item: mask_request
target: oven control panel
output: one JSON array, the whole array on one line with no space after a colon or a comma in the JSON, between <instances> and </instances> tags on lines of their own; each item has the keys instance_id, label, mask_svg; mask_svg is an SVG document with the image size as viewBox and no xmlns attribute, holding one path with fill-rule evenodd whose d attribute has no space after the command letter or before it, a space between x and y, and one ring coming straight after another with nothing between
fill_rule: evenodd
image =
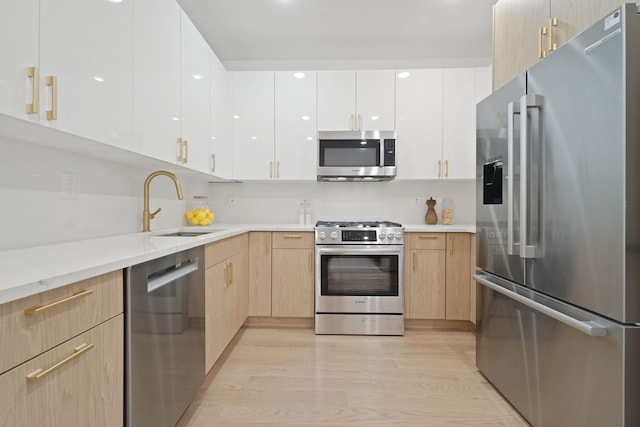
<instances>
[{"instance_id":1,"label":"oven control panel","mask_svg":"<svg viewBox=\"0 0 640 427\"><path fill-rule=\"evenodd\" d=\"M385 228L354 229L336 228L316 229L316 244L379 244L392 244L396 245L403 244L403 229L399 227Z\"/></svg>"}]
</instances>

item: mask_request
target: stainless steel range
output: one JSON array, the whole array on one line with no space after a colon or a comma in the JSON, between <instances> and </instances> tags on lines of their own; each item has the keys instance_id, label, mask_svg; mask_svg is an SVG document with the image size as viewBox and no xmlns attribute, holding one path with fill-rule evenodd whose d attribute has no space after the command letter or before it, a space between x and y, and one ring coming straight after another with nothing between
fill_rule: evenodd
<instances>
[{"instance_id":1,"label":"stainless steel range","mask_svg":"<svg viewBox=\"0 0 640 427\"><path fill-rule=\"evenodd\" d=\"M315 230L316 253L315 302L315 334L394 335L404 335L403 242L403 228L400 224L386 221L378 222L334 222L318 221Z\"/></svg>"}]
</instances>

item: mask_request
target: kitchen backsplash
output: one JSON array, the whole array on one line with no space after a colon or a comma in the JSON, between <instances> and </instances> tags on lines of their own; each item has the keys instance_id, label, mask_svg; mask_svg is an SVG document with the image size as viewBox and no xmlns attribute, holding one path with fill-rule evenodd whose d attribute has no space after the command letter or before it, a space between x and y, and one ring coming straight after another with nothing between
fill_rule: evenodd
<instances>
[{"instance_id":1,"label":"kitchen backsplash","mask_svg":"<svg viewBox=\"0 0 640 427\"><path fill-rule=\"evenodd\" d=\"M0 250L19 248L45 244L93 238L142 231L143 187L145 178L152 170L136 168L97 158L52 149L29 143L0 139L3 154L0 160L0 197L3 201L0 210ZM177 200L174 186L170 179L161 176L154 179L151 184L151 209L163 208L151 224L152 230L182 226L187 199L196 194L206 194L209 185L205 182L199 182L191 178L179 175L185 200ZM62 172L74 174L76 182L76 198L62 198Z\"/></svg>"},{"instance_id":2,"label":"kitchen backsplash","mask_svg":"<svg viewBox=\"0 0 640 427\"><path fill-rule=\"evenodd\" d=\"M0 138L3 155L0 161L0 196L3 200L0 211L0 251L32 246L137 232L141 230L143 203L143 182L150 171L90 156L61 151L34 144ZM194 195L208 195L210 208L217 214L214 223L298 223L298 207L305 199L311 204L311 220L387 220L410 224L422 224L427 209L425 202L429 196L438 199L437 212L441 218L442 197L453 198L455 222L469 224L475 223L475 184L471 181L395 181L379 183L256 182L211 184L191 176L183 176L179 174L185 200L177 200L173 184L167 177L158 177L151 182L151 209L163 208L151 224L152 231L186 225L184 218L188 200ZM73 174L76 196L63 195L62 173Z\"/></svg>"},{"instance_id":3,"label":"kitchen backsplash","mask_svg":"<svg viewBox=\"0 0 640 427\"><path fill-rule=\"evenodd\" d=\"M236 184L209 184L209 205L216 214L216 222L243 223L298 223L298 208L305 199L310 203L313 223L317 220L386 220L408 224L423 224L427 208L426 201L430 196L439 201L436 207L440 224L442 204L442 198L452 198L454 205L454 223L475 224L475 181L401 181L395 180L388 182L369 183L349 182L336 183L324 182L248 182Z\"/></svg>"}]
</instances>

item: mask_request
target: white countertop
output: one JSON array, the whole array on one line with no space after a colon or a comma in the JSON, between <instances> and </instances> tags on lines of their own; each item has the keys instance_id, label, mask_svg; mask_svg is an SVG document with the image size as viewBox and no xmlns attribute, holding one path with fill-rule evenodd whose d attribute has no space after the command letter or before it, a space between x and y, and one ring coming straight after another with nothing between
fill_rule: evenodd
<instances>
[{"instance_id":1,"label":"white countertop","mask_svg":"<svg viewBox=\"0 0 640 427\"><path fill-rule=\"evenodd\" d=\"M12 301L102 274L134 265L156 258L210 243L250 231L314 231L314 225L282 224L217 224L210 227L187 227L144 233L137 233L4 251L0 251L0 271L2 275L0 282L0 304ZM404 226L406 232L464 232L475 233L475 225L430 225L410 224ZM194 230L203 231L211 230L215 233L194 237L164 237L157 234Z\"/></svg>"}]
</instances>

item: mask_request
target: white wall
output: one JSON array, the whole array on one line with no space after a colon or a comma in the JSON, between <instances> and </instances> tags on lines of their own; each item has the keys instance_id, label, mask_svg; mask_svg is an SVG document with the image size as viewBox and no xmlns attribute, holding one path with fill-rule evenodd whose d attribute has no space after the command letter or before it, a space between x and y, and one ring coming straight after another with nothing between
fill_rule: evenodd
<instances>
[{"instance_id":1,"label":"white wall","mask_svg":"<svg viewBox=\"0 0 640 427\"><path fill-rule=\"evenodd\" d=\"M50 149L39 145L0 138L1 153L0 164L0 250L129 233L142 231L143 187L145 178L153 170L146 170L88 156ZM205 181L179 175L185 200L177 200L174 183L168 178L161 175L152 181L150 191L151 196L150 206L152 211L158 208L162 210L151 223L151 230L183 226L186 203L194 194L206 194L208 187ZM73 199L63 199L61 193L61 172L68 172L77 175L77 197Z\"/></svg>"},{"instance_id":2,"label":"white wall","mask_svg":"<svg viewBox=\"0 0 640 427\"><path fill-rule=\"evenodd\" d=\"M386 220L408 224L423 224L427 208L424 201L431 196L439 201L436 208L440 220L441 199L445 197L454 199L454 222L462 224L475 224L475 181L433 181L409 182L395 181L377 183L273 182L251 182L228 184L209 184L209 205L216 214L215 222L232 223L297 223L297 212L300 204L305 198L311 202L313 223L318 220Z\"/></svg>"}]
</instances>

